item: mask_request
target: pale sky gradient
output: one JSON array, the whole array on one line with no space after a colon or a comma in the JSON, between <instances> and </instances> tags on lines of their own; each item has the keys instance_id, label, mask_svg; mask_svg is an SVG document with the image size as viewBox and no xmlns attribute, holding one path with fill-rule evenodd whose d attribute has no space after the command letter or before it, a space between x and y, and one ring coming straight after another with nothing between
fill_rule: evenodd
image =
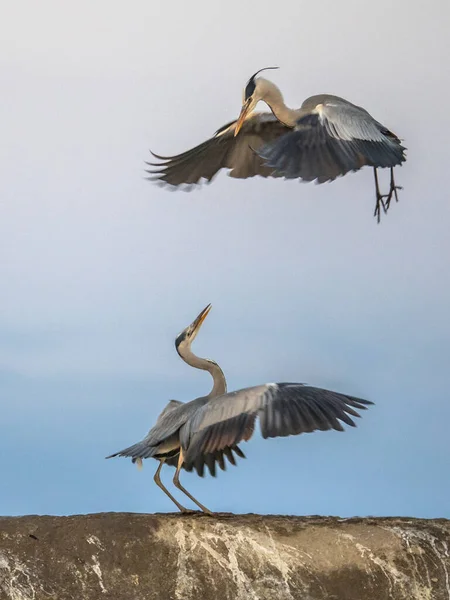
<instances>
[{"instance_id":1,"label":"pale sky gradient","mask_svg":"<svg viewBox=\"0 0 450 600\"><path fill-rule=\"evenodd\" d=\"M18 2L3 3L0 27L0 74L2 93L0 160L0 393L2 432L0 439L0 514L46 513L61 514L101 511L171 511L175 508L152 482L156 461L146 461L142 473L125 460L105 461L103 456L141 439L169 399L189 400L210 390L208 376L183 365L173 347L175 337L209 301L214 306L195 344L196 353L217 359L226 373L230 389L271 381L302 381L375 400L355 429L264 441L257 435L244 449L249 458L215 479L183 475L184 485L212 510L273 513L450 517L449 389L450 333L450 210L448 182L450 14L449 2L327 0L317 3L281 0L275 3L134 1ZM275 180L236 181L222 174L210 185L190 193L165 191L145 181L143 168L150 147L160 154L176 154L198 144L239 113L243 86L254 71L273 64L282 67L268 74L294 108L313 93L334 93L360 105L406 141L409 161L396 173L403 192L379 227L373 217L373 173L368 169L322 186ZM162 479L169 482L174 472L167 467ZM380 173L386 187L389 173Z\"/></svg>"}]
</instances>

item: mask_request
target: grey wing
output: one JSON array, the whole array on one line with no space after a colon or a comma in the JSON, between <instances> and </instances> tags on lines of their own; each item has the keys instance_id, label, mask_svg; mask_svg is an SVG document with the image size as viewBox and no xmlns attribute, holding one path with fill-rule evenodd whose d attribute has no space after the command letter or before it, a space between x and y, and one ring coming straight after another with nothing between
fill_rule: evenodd
<instances>
[{"instance_id":1,"label":"grey wing","mask_svg":"<svg viewBox=\"0 0 450 600\"><path fill-rule=\"evenodd\" d=\"M134 463L138 459L148 458L166 454L171 455L178 452L179 445L178 438L178 432L189 416L190 413L195 411L196 401L185 403L175 400L171 400L166 406L158 417L157 421L155 425L142 440L105 458L111 458L119 456L124 457L131 457Z\"/></svg>"},{"instance_id":2,"label":"grey wing","mask_svg":"<svg viewBox=\"0 0 450 600\"><path fill-rule=\"evenodd\" d=\"M259 417L261 433L264 438L294 435L320 430L324 431L332 429L343 431L343 427L340 421L350 426L356 426L351 416L360 417L355 409L364 409L373 402L327 390L296 383L278 383L252 387L229 393L215 398L197 410L180 430L180 441L188 464L193 462L202 454L210 454L249 439L253 433L257 416Z\"/></svg>"},{"instance_id":3,"label":"grey wing","mask_svg":"<svg viewBox=\"0 0 450 600\"><path fill-rule=\"evenodd\" d=\"M183 402L176 400L170 400L164 408L160 414L157 419L157 425L164 417L164 416L171 412L175 409L184 404Z\"/></svg>"},{"instance_id":4,"label":"grey wing","mask_svg":"<svg viewBox=\"0 0 450 600\"><path fill-rule=\"evenodd\" d=\"M300 178L307 181L315 180L319 183L330 181L351 171L357 171L365 165L375 167L394 167L405 161L404 149L398 137L377 121L365 110L337 97L325 96L319 96L306 100L300 112L295 130L279 139L260 148L258 153L265 163L287 178Z\"/></svg>"},{"instance_id":5,"label":"grey wing","mask_svg":"<svg viewBox=\"0 0 450 600\"><path fill-rule=\"evenodd\" d=\"M157 163L147 163L153 168L148 170L150 180L155 181L163 185L178 186L182 185L187 190L205 180L209 183L222 168L230 169L229 176L236 178L247 178L259 175L264 177L277 176L272 168L268 167L254 151L258 149L263 145L276 139L291 130L281 123L270 113L254 113L244 124L238 135L234 137L236 121L231 122L220 129L213 137L190 150L176 156L164 157L151 153L161 162Z\"/></svg>"}]
</instances>

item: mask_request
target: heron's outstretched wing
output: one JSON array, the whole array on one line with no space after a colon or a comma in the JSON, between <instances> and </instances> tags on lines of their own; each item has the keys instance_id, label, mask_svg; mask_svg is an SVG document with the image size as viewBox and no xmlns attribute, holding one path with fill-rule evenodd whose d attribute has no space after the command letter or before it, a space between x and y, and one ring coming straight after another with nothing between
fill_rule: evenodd
<instances>
[{"instance_id":1,"label":"heron's outstretched wing","mask_svg":"<svg viewBox=\"0 0 450 600\"><path fill-rule=\"evenodd\" d=\"M286 135L261 147L257 152L267 166L274 168L277 172L287 178L300 178L306 181L312 181L316 179L318 183L330 181L351 171L356 171L366 165L374 167L394 167L405 161L404 149L398 137L370 116L367 111L340 98L328 96L317 96L306 100L300 110L296 128Z\"/></svg>"},{"instance_id":2,"label":"heron's outstretched wing","mask_svg":"<svg viewBox=\"0 0 450 600\"><path fill-rule=\"evenodd\" d=\"M259 417L261 431L263 438L293 435L320 430L344 430L341 422L354 427L355 423L350 416L359 417L355 409L364 409L373 402L327 390L296 383L274 383L244 389L226 394L213 399L198 409L180 430L180 442L185 454L185 462L191 463L202 454L209 454L237 444L243 440L247 441L253 434L256 418Z\"/></svg>"},{"instance_id":3,"label":"heron's outstretched wing","mask_svg":"<svg viewBox=\"0 0 450 600\"><path fill-rule=\"evenodd\" d=\"M194 148L176 156L164 157L151 153L161 162L157 163L148 163L152 168L147 171L151 174L150 180L173 186L183 185L183 189L188 189L204 180L210 182L217 173L223 168L230 169L229 176L236 178L247 178L259 175L264 177L275 176L274 169L265 165L261 159L254 151L258 149L263 145L276 139L291 130L280 122L270 113L253 113L246 121L238 135L234 137L236 121L231 122L223 127L211 138Z\"/></svg>"}]
</instances>

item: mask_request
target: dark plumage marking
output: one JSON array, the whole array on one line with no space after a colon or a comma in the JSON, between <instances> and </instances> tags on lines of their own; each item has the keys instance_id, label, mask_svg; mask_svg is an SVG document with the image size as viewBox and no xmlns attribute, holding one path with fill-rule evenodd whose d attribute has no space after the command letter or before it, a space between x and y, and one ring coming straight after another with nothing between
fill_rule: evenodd
<instances>
[{"instance_id":1,"label":"dark plumage marking","mask_svg":"<svg viewBox=\"0 0 450 600\"><path fill-rule=\"evenodd\" d=\"M185 331L181 332L175 341L175 347L178 348L181 343L185 340L187 336L187 332Z\"/></svg>"},{"instance_id":2,"label":"dark plumage marking","mask_svg":"<svg viewBox=\"0 0 450 600\"><path fill-rule=\"evenodd\" d=\"M253 94L255 90L256 86L254 75L248 82L245 89L244 98L246 102Z\"/></svg>"},{"instance_id":3,"label":"dark plumage marking","mask_svg":"<svg viewBox=\"0 0 450 600\"><path fill-rule=\"evenodd\" d=\"M263 71L266 70L278 69L278 67L267 67L259 70L251 76L246 86L244 93L244 98L246 102L253 94L256 88L256 76Z\"/></svg>"},{"instance_id":4,"label":"dark plumage marking","mask_svg":"<svg viewBox=\"0 0 450 600\"><path fill-rule=\"evenodd\" d=\"M302 125L306 127L315 127L319 124L320 118L318 114L316 113L311 113L313 114L308 114L297 121L298 125Z\"/></svg>"}]
</instances>

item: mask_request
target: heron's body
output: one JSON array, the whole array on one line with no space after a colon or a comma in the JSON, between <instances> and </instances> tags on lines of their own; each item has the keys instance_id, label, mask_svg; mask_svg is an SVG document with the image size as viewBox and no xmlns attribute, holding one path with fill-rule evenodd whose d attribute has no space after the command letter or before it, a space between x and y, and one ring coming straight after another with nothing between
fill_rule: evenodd
<instances>
[{"instance_id":1,"label":"heron's body","mask_svg":"<svg viewBox=\"0 0 450 600\"><path fill-rule=\"evenodd\" d=\"M257 419L259 419L262 436L266 438L293 435L321 430L343 431L342 422L354 428L355 424L351 417L360 417L354 409L364 409L372 402L299 383L274 383L251 387L227 393L225 378L221 369L214 361L197 357L191 351L190 346L210 308L210 304L187 329L178 336L176 346L181 357L190 365L210 372L214 383L210 394L186 403L171 400L160 414L155 425L141 441L108 457L125 456L140 464L147 458L154 458L160 461L154 480L182 512L186 510L162 484L159 474L164 463L177 467L173 483L205 512L210 512L191 495L179 482L179 473L182 468L188 471L196 470L203 477L205 464L212 475L216 475L216 464L225 471L226 457L231 464L236 465L235 456L245 457L238 445L252 437Z\"/></svg>"},{"instance_id":2,"label":"heron's body","mask_svg":"<svg viewBox=\"0 0 450 600\"><path fill-rule=\"evenodd\" d=\"M308 97L298 109L291 109L285 104L281 93L276 85L266 79L251 77L244 91L244 104L239 118L219 129L213 137L185 153L170 157L165 157L154 154L160 163L150 165L158 168L150 171L153 180L173 186L181 186L188 189L204 180L210 182L222 168L228 169L231 177L243 179L256 176L293 178L320 183L331 181L351 171L357 171L366 165L374 168L377 198L376 215L380 217L380 206L387 210L393 195L397 195L392 169L406 160L403 147L399 138L362 108L340 97L329 94L322 94ZM389 194L381 195L379 189L376 168L391 168L391 188ZM254 113L254 109L259 100L265 102L271 108L271 113Z\"/></svg>"},{"instance_id":3,"label":"heron's body","mask_svg":"<svg viewBox=\"0 0 450 600\"><path fill-rule=\"evenodd\" d=\"M126 449L122 453L133 458L135 463L138 459L151 458L162 460L170 466L177 466L180 449L180 439L184 435L186 425L197 411L213 398L205 395L186 403L174 400L170 401L158 418L155 425L143 440ZM205 465L212 475L216 476L216 466L219 465L221 469L225 470L225 458L235 465L234 454L240 457L245 456L237 446L233 446L209 456L200 456L191 463L183 463L182 468L189 471L195 469L200 476L204 475Z\"/></svg>"}]
</instances>

